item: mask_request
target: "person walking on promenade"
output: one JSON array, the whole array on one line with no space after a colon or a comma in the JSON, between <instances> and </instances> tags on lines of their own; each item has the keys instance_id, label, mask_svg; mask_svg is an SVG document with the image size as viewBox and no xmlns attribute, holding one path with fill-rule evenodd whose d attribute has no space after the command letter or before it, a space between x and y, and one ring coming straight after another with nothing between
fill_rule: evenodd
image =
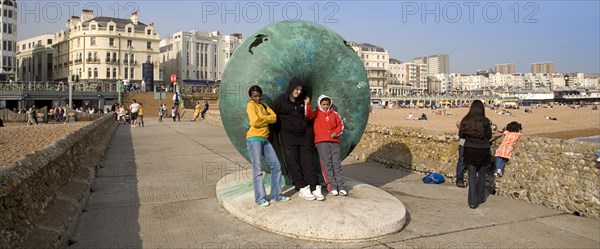
<instances>
[{"instance_id":1,"label":"person walking on promenade","mask_svg":"<svg viewBox=\"0 0 600 249\"><path fill-rule=\"evenodd\" d=\"M194 119L193 117L192 121L196 121L196 119L200 116L200 112L202 107L199 100L198 102L197 100L197 102L194 109L195 109L194 114Z\"/></svg>"},{"instance_id":2,"label":"person walking on promenade","mask_svg":"<svg viewBox=\"0 0 600 249\"><path fill-rule=\"evenodd\" d=\"M133 99L133 103L131 104L129 108L131 117L131 127L136 127L138 115L138 112L140 108L140 106L136 99Z\"/></svg>"},{"instance_id":3,"label":"person walking on promenade","mask_svg":"<svg viewBox=\"0 0 600 249\"><path fill-rule=\"evenodd\" d=\"M479 100L474 100L471 104L469 111L460 122L459 137L465 139L463 156L468 172L469 181L468 194L468 203L470 208L474 209L478 207L481 203L485 202L485 188L486 170L491 158L490 145L490 140L492 136L491 121L485 115L484 104Z\"/></svg>"},{"instance_id":4,"label":"person walking on promenade","mask_svg":"<svg viewBox=\"0 0 600 249\"><path fill-rule=\"evenodd\" d=\"M205 119L205 115L209 108L209 104L207 99L206 101L205 99L203 107L201 111L201 120L204 120Z\"/></svg>"},{"instance_id":5,"label":"person walking on promenade","mask_svg":"<svg viewBox=\"0 0 600 249\"><path fill-rule=\"evenodd\" d=\"M496 151L495 156L495 164L494 177L500 177L503 175L505 164L510 160L512 152L514 149L514 147L521 135L522 125L514 120L508 124L502 133L503 133L504 137L500 145Z\"/></svg>"},{"instance_id":6,"label":"person walking on promenade","mask_svg":"<svg viewBox=\"0 0 600 249\"><path fill-rule=\"evenodd\" d=\"M165 104L159 105L158 109L159 121L160 122L164 121L163 120L163 117L167 116L166 115L166 105Z\"/></svg>"},{"instance_id":7,"label":"person walking on promenade","mask_svg":"<svg viewBox=\"0 0 600 249\"><path fill-rule=\"evenodd\" d=\"M268 139L269 133L269 125L275 123L277 118L272 109L265 103L261 102L262 96L262 90L259 86L255 85L249 88L248 93L251 99L247 104L246 112L249 120L249 128L246 134L246 139L247 149L252 163L253 181L253 185L255 200L257 204L264 207L269 205L269 201L266 198L266 193L263 181L263 175L261 159L263 156L270 167L271 179L271 190L270 199L272 202L283 201L287 201L291 198L282 195L281 184L281 166L274 149Z\"/></svg>"},{"instance_id":8,"label":"person walking on promenade","mask_svg":"<svg viewBox=\"0 0 600 249\"><path fill-rule=\"evenodd\" d=\"M28 118L27 126L32 125L37 125L38 123L36 118L37 114L36 108L35 105L32 105L27 112Z\"/></svg>"},{"instance_id":9,"label":"person walking on promenade","mask_svg":"<svg viewBox=\"0 0 600 249\"><path fill-rule=\"evenodd\" d=\"M277 116L276 130L286 168L294 186L300 191L300 197L309 200L323 200L325 199L321 191L321 187L318 183L316 171L312 164L312 148L305 119L304 96L302 83L296 76L290 80L287 91L276 99L273 106L273 110Z\"/></svg>"},{"instance_id":10,"label":"person walking on promenade","mask_svg":"<svg viewBox=\"0 0 600 249\"><path fill-rule=\"evenodd\" d=\"M143 107L142 103L139 103L138 118L138 127L144 127L144 122L143 115L144 117L143 111Z\"/></svg>"},{"instance_id":11,"label":"person walking on promenade","mask_svg":"<svg viewBox=\"0 0 600 249\"><path fill-rule=\"evenodd\" d=\"M327 184L327 188L329 193L334 196L340 195L345 196L347 192L344 187L344 181L342 175L342 168L340 156L340 146L341 136L343 132L344 126L343 122L339 115L332 106L333 102L329 96L322 95L317 98L318 107L311 111L310 100L309 96L305 98L306 118L309 120L314 120L314 142L317 149L320 161L322 174Z\"/></svg>"}]
</instances>

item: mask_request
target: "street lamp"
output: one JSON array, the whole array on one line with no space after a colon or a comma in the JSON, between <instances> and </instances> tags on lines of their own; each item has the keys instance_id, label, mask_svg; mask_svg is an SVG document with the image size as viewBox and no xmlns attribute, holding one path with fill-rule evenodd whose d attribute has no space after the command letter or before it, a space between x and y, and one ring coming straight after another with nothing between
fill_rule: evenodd
<instances>
[{"instance_id":1,"label":"street lamp","mask_svg":"<svg viewBox=\"0 0 600 249\"><path fill-rule=\"evenodd\" d=\"M132 46L128 44L127 54L128 56L128 61L127 59L128 66L127 77L127 81L130 85L131 84L130 80L130 76L132 72L131 63Z\"/></svg>"},{"instance_id":2,"label":"street lamp","mask_svg":"<svg viewBox=\"0 0 600 249\"><path fill-rule=\"evenodd\" d=\"M566 87L570 86L568 84L570 78L569 78L568 74L565 74L564 78L565 82L565 87Z\"/></svg>"}]
</instances>

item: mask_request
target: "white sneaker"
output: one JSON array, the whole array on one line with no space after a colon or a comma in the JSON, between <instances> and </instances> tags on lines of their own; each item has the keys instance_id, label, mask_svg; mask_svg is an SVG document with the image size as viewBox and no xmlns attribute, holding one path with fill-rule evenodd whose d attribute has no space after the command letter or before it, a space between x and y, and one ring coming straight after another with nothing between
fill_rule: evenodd
<instances>
[{"instance_id":1,"label":"white sneaker","mask_svg":"<svg viewBox=\"0 0 600 249\"><path fill-rule=\"evenodd\" d=\"M340 190L339 193L341 196L345 196L348 195L347 191L343 190Z\"/></svg>"},{"instance_id":2,"label":"white sneaker","mask_svg":"<svg viewBox=\"0 0 600 249\"><path fill-rule=\"evenodd\" d=\"M325 200L325 198L322 193L321 190L321 185L316 185L316 190L311 193L315 196L316 200L323 201L321 200Z\"/></svg>"},{"instance_id":3,"label":"white sneaker","mask_svg":"<svg viewBox=\"0 0 600 249\"><path fill-rule=\"evenodd\" d=\"M315 196L311 193L310 189L310 185L308 185L305 187L300 189L299 194L299 196L305 199L310 201L311 200L315 200Z\"/></svg>"},{"instance_id":4,"label":"white sneaker","mask_svg":"<svg viewBox=\"0 0 600 249\"><path fill-rule=\"evenodd\" d=\"M336 196L339 194L337 190L332 190L330 193L331 195Z\"/></svg>"},{"instance_id":5,"label":"white sneaker","mask_svg":"<svg viewBox=\"0 0 600 249\"><path fill-rule=\"evenodd\" d=\"M498 168L494 174L495 177L502 177L502 171L499 169Z\"/></svg>"}]
</instances>

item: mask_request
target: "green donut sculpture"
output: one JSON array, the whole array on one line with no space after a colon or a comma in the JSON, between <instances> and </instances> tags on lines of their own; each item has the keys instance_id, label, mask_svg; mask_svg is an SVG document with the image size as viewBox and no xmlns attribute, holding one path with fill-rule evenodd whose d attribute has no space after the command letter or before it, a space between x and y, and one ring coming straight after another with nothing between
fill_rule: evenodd
<instances>
[{"instance_id":1,"label":"green donut sculpture","mask_svg":"<svg viewBox=\"0 0 600 249\"><path fill-rule=\"evenodd\" d=\"M346 158L358 143L366 127L370 110L370 91L365 69L362 62L355 52L340 35L323 26L305 21L284 21L266 26L244 41L231 57L223 73L219 98L220 112L223 125L230 140L241 155L250 162L246 146L246 133L250 125L246 112L246 105L249 100L248 89L253 85L259 85L263 90L263 101L272 106L273 101L280 95L286 92L289 80L296 76L301 80L311 101L312 108L316 107L316 98L323 93L333 98L333 106L343 120L345 125L341 139L341 159ZM283 173L289 183L282 158L279 154ZM273 143L276 153L281 154L277 140ZM263 162L263 171L270 172L268 165ZM319 167L318 162L314 167Z\"/></svg>"}]
</instances>

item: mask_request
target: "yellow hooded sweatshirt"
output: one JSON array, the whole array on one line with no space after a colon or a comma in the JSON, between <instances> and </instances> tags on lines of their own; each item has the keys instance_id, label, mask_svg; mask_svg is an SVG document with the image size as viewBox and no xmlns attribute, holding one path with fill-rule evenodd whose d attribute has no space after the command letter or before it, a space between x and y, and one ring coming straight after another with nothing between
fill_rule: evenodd
<instances>
[{"instance_id":1,"label":"yellow hooded sweatshirt","mask_svg":"<svg viewBox=\"0 0 600 249\"><path fill-rule=\"evenodd\" d=\"M267 139L269 135L269 129L268 125L275 123L277 118L276 115L270 107L265 103L255 103L254 101L250 100L247 105L246 111L249 119L250 126L245 138L260 138Z\"/></svg>"}]
</instances>

